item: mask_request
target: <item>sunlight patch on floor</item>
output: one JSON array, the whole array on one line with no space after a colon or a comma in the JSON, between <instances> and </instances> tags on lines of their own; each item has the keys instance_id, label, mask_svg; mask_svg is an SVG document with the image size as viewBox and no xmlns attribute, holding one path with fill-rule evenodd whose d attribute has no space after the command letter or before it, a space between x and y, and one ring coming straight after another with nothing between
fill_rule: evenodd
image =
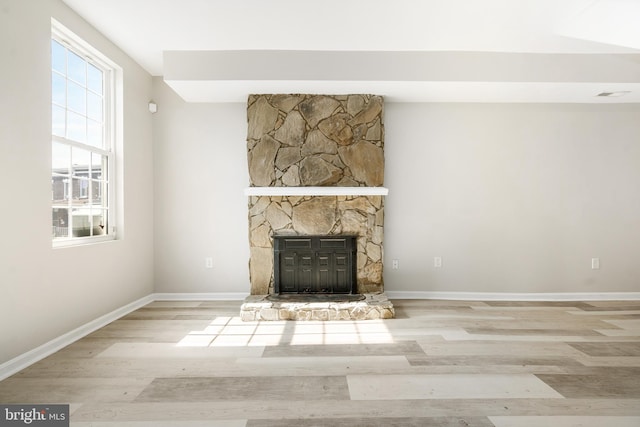
<instances>
[{"instance_id":1,"label":"sunlight patch on floor","mask_svg":"<svg viewBox=\"0 0 640 427\"><path fill-rule=\"evenodd\" d=\"M238 317L217 317L203 330L190 332L175 345L181 347L202 347L249 346L302 345L376 344L393 343L393 338L383 320L347 321L267 321L245 322Z\"/></svg>"}]
</instances>

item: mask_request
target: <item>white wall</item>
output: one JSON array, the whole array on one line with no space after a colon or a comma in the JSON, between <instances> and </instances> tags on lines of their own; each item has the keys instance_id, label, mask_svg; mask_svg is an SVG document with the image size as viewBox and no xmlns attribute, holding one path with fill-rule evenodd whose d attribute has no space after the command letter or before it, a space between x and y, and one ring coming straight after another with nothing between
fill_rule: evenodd
<instances>
[{"instance_id":1,"label":"white wall","mask_svg":"<svg viewBox=\"0 0 640 427\"><path fill-rule=\"evenodd\" d=\"M387 291L534 292L636 292L640 290L640 105L566 105L386 104L386 185L391 190L387 200L385 222L385 283ZM601 270L591 270L591 257L600 257ZM443 266L439 270L433 267L434 256L442 256ZM389 270L390 259L399 259L400 270Z\"/></svg>"},{"instance_id":2,"label":"white wall","mask_svg":"<svg viewBox=\"0 0 640 427\"><path fill-rule=\"evenodd\" d=\"M390 189L385 212L385 287L386 291L547 293L637 292L640 288L640 225L640 105L409 104L385 104L385 185ZM249 292L246 200L241 192L248 182L246 152L246 110L244 104L185 104L157 77L154 87L160 110L154 118L156 189L156 290L160 292ZM214 256L214 270L204 269L204 257ZM601 270L591 270L591 257L600 257ZM433 256L442 256L443 268L433 269ZM392 258L401 261L398 271L390 268Z\"/></svg>"},{"instance_id":3,"label":"white wall","mask_svg":"<svg viewBox=\"0 0 640 427\"><path fill-rule=\"evenodd\" d=\"M186 103L167 86L158 76L154 81L155 100L158 104L158 112L154 115L155 215L155 274L156 292L231 292L248 293L250 288L248 268L249 252L247 197L243 193L249 182L246 149L246 135L247 127L246 104L208 104ZM205 257L213 257L213 269L205 268Z\"/></svg>"},{"instance_id":4,"label":"white wall","mask_svg":"<svg viewBox=\"0 0 640 427\"><path fill-rule=\"evenodd\" d=\"M147 102L151 97L152 85L151 76L58 0L25 1L21 0L2 0L0 11L0 94L0 180L2 237L0 247L0 364L124 305L153 292L153 185L151 116L147 110ZM125 228L125 238L118 241L72 248L52 249L50 233L51 219L50 65L50 39L51 17L55 18L120 65L124 72L124 150L120 184L125 186L122 220L118 225Z\"/></svg>"}]
</instances>

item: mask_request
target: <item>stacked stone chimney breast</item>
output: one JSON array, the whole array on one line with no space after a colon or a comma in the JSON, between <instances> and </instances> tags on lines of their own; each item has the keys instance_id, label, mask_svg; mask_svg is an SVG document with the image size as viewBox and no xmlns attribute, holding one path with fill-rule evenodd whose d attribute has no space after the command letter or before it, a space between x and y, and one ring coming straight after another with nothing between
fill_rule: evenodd
<instances>
[{"instance_id":1,"label":"stacked stone chimney breast","mask_svg":"<svg viewBox=\"0 0 640 427\"><path fill-rule=\"evenodd\" d=\"M384 178L384 152L383 97L374 95L360 95L261 94L249 96L247 111L248 126L247 144L250 187L382 187ZM357 283L358 293L382 292L384 196L365 196L356 194L352 196L249 196L250 275L252 296L273 293L273 234L318 235L354 234L358 236L357 271Z\"/></svg>"}]
</instances>

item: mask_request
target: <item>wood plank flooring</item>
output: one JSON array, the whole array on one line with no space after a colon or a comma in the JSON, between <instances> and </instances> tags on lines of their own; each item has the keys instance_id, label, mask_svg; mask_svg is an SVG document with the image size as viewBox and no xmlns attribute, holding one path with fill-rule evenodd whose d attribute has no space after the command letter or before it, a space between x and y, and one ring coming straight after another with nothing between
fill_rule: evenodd
<instances>
[{"instance_id":1,"label":"wood plank flooring","mask_svg":"<svg viewBox=\"0 0 640 427\"><path fill-rule=\"evenodd\" d=\"M564 302L479 302L411 300L394 300L397 319L365 321L303 322L242 322L239 317L240 302L155 302L129 314L0 383L0 403L70 403L72 426L187 427L212 426L239 427L336 426L477 426L481 427L582 426L640 427L640 301Z\"/></svg>"}]
</instances>

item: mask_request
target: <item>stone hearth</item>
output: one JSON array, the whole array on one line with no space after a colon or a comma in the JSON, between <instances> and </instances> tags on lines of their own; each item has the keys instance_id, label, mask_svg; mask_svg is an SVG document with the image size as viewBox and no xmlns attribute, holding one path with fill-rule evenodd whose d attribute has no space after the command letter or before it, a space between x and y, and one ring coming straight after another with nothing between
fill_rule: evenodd
<instances>
[{"instance_id":1,"label":"stone hearth","mask_svg":"<svg viewBox=\"0 0 640 427\"><path fill-rule=\"evenodd\" d=\"M273 300L267 295L252 295L246 298L241 307L240 317L244 321L266 321L287 320L310 321L357 320L390 319L396 315L392 304L384 293L377 294L363 294L361 300L352 301L347 298L339 299L333 298L327 301L308 299L306 295L301 295L299 301Z\"/></svg>"}]
</instances>

